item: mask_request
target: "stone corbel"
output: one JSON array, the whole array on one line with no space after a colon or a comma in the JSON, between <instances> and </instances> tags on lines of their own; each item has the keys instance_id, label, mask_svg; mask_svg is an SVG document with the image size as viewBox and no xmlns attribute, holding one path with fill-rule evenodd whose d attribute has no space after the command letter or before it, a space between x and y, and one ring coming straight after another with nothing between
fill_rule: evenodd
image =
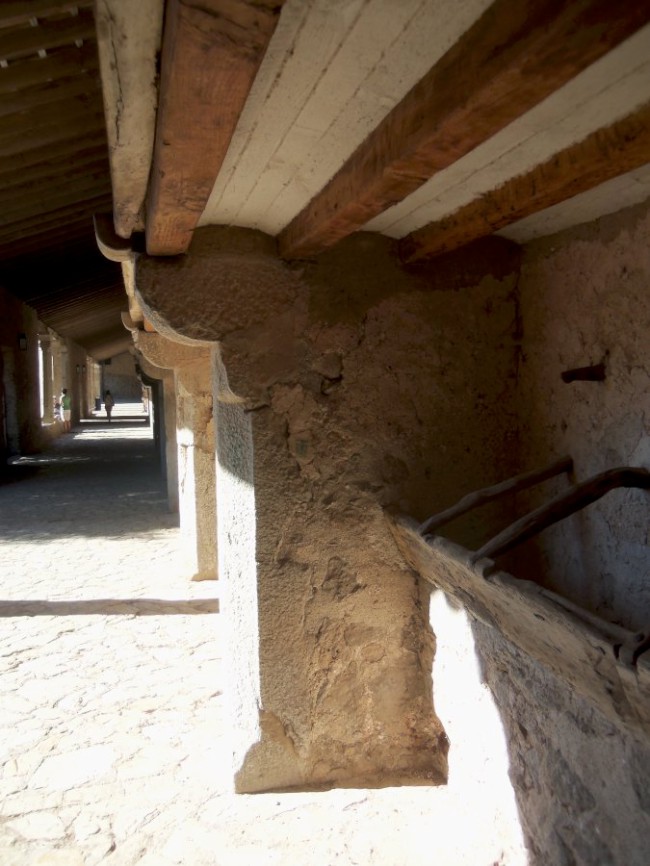
<instances>
[{"instance_id":1,"label":"stone corbel","mask_svg":"<svg viewBox=\"0 0 650 866\"><path fill-rule=\"evenodd\" d=\"M113 217L109 214L96 214L93 218L96 242L100 251L108 260L119 263L121 266L124 285L128 300L129 316L128 325L123 317L123 322L128 330L145 327L144 315L135 296L135 270L136 254L132 248L131 241L123 238L116 234L113 224Z\"/></svg>"}]
</instances>

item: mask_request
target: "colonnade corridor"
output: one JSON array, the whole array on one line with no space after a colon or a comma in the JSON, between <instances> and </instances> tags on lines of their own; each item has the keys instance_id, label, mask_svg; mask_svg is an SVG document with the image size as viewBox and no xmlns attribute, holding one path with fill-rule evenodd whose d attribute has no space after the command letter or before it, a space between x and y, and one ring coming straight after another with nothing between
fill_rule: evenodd
<instances>
[{"instance_id":1,"label":"colonnade corridor","mask_svg":"<svg viewBox=\"0 0 650 866\"><path fill-rule=\"evenodd\" d=\"M151 866L267 866L301 863L423 866L429 864L525 863L515 838L505 839L492 814L493 793L483 758L478 776L470 766L456 774L454 761L464 750L452 751L452 772L448 787L235 795L227 735L233 723L227 712L223 652L237 652L236 646L222 647L220 639L219 582L192 583L184 572L176 516L167 513L165 492L149 427L117 417L112 425L99 421L85 423L54 442L47 452L20 460L0 488L0 685L0 863L4 866L88 866L103 864Z\"/></svg>"}]
</instances>

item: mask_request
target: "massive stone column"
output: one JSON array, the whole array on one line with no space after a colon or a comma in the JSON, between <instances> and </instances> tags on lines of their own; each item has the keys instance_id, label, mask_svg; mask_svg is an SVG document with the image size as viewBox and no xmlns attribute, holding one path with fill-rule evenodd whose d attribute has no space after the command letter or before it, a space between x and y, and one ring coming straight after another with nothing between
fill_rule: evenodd
<instances>
[{"instance_id":1,"label":"massive stone column","mask_svg":"<svg viewBox=\"0 0 650 866\"><path fill-rule=\"evenodd\" d=\"M505 381L507 365L495 370L480 327L472 340L458 340L481 305L493 304L492 318L484 328L490 339L504 339L514 317L510 296L515 282L484 281L470 292L435 292L430 280L402 272L386 240L361 235L315 263L289 266L278 259L273 240L255 231L210 228L197 231L188 256L166 259L138 258L135 293L146 317L160 333L175 339L217 342L214 358L219 573L223 583L223 618L229 630L235 788L243 792L318 786L434 784L446 779L446 737L433 709L431 670L434 644L420 587L387 533L382 509L388 505L418 515L456 498L460 489L479 487L488 461L491 472L501 469L485 459L485 442L502 441L502 422L492 410L494 383Z\"/></svg>"},{"instance_id":2,"label":"massive stone column","mask_svg":"<svg viewBox=\"0 0 650 866\"><path fill-rule=\"evenodd\" d=\"M216 533L215 458L211 356L210 349L177 343L158 334L135 330L133 334L136 346L144 358L159 369L173 371L173 391L168 385L167 394L174 399L175 410L173 420L176 430L175 440L177 447L177 468L173 470L178 480L178 504L182 534L193 580L213 579L217 578ZM165 424L172 424L171 409Z\"/></svg>"}]
</instances>

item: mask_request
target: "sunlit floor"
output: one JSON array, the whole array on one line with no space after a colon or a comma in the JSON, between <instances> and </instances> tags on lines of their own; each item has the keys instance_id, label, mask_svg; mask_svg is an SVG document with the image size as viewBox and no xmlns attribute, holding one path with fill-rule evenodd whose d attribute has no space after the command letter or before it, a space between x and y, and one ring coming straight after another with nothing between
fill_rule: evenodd
<instances>
[{"instance_id":1,"label":"sunlit floor","mask_svg":"<svg viewBox=\"0 0 650 866\"><path fill-rule=\"evenodd\" d=\"M506 751L488 731L484 741L461 749L462 721L453 695L440 688L440 711L452 741L450 782L446 787L335 791L322 793L234 796L228 746L229 719L223 673L218 582L191 583L185 574L176 517L167 512L149 427L140 421L106 425L95 419L56 441L47 454L17 462L10 482L0 486L1 661L2 681L0 815L0 864L56 864L78 866L94 864L220 866L282 864L385 864L389 866L525 864L514 808L508 810ZM475 677L475 661L462 655L448 663L447 691L454 677ZM461 615L451 612L449 638L441 635L440 646L457 644L464 627ZM467 686L465 712L489 699L477 681Z\"/></svg>"}]
</instances>

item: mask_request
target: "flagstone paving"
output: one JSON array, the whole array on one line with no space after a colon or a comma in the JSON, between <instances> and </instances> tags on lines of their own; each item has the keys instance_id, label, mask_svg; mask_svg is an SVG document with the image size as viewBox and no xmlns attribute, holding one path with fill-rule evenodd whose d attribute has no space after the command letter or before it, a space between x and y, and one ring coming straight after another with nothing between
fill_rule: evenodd
<instances>
[{"instance_id":1,"label":"flagstone paving","mask_svg":"<svg viewBox=\"0 0 650 866\"><path fill-rule=\"evenodd\" d=\"M191 583L183 567L175 516L168 514L148 426L120 421L109 426L95 421L54 442L46 453L19 461L0 490L0 865L5 866L170 866L177 863L192 866L282 866L295 863L412 866L443 864L523 863L510 841L498 838L490 809L481 817L474 806L485 780L478 777L473 794L465 784L447 787L236 796L231 790L222 681L218 582Z\"/></svg>"}]
</instances>

